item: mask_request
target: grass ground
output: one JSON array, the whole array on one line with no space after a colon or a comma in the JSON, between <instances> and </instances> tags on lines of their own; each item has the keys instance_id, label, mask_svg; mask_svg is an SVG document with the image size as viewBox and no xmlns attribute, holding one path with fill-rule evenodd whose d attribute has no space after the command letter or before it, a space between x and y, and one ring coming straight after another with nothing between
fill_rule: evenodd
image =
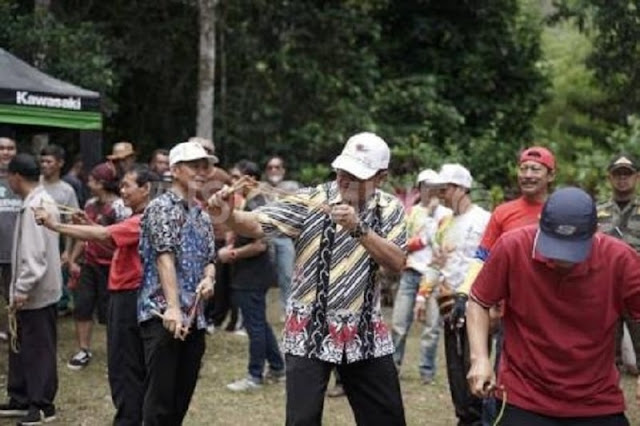
<instances>
[{"instance_id":1,"label":"grass ground","mask_svg":"<svg viewBox=\"0 0 640 426\"><path fill-rule=\"evenodd\" d=\"M224 389L226 384L244 375L246 370L247 338L217 331L213 336L207 336L207 349L200 377L192 403L184 425L253 425L280 426L284 424L284 385L270 385L257 392L249 394L235 394ZM73 335L73 322L69 317L59 321L59 346L58 359L60 384L56 402L58 409L58 420L56 424L63 425L101 426L110 424L114 412L112 407L106 375L105 336L103 327L96 328L94 336L94 358L90 366L82 371L72 371L66 368L66 363L75 350ZM417 369L419 342L419 330L414 326L408 342L406 368L402 371L401 382L408 425L455 426L455 421L445 374L442 368L444 358L441 345L438 359L440 366L435 384L426 386L421 384ZM354 425L354 421L346 399L326 399L324 414L324 424L330 426ZM635 393L634 379L626 376L624 383L629 408L628 415L632 425L640 424L640 412L631 397ZM273 324L280 328L276 292L269 295L269 314ZM0 392L4 393L6 381L6 357L0 357ZM15 424L0 419L0 425Z\"/></svg>"}]
</instances>

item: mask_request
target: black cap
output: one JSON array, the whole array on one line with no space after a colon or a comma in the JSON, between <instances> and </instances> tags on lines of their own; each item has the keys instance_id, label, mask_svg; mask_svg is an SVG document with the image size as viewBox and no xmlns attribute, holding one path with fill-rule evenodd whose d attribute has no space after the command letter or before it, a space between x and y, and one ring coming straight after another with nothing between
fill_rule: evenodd
<instances>
[{"instance_id":1,"label":"black cap","mask_svg":"<svg viewBox=\"0 0 640 426\"><path fill-rule=\"evenodd\" d=\"M624 153L620 153L615 156L611 161L608 167L608 171L612 171L616 169L623 168L628 168L634 172L638 172L638 164L634 157L629 154Z\"/></svg>"},{"instance_id":2,"label":"black cap","mask_svg":"<svg viewBox=\"0 0 640 426\"><path fill-rule=\"evenodd\" d=\"M39 165L34 156L24 153L20 153L13 158L8 165L8 172L17 174L31 180L37 180L40 175L40 170Z\"/></svg>"},{"instance_id":3,"label":"black cap","mask_svg":"<svg viewBox=\"0 0 640 426\"><path fill-rule=\"evenodd\" d=\"M555 191L548 199L543 208L535 244L535 251L547 258L575 263L579 263L586 259L589 254L592 244L592 238L597 228L597 217L596 206L591 196L581 189L574 187L567 187Z\"/></svg>"}]
</instances>

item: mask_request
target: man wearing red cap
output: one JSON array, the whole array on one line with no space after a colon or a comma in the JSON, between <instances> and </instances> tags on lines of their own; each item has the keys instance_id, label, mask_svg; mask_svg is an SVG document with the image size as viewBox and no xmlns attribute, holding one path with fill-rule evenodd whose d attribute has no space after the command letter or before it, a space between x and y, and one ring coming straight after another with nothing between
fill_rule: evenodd
<instances>
[{"instance_id":1,"label":"man wearing red cap","mask_svg":"<svg viewBox=\"0 0 640 426\"><path fill-rule=\"evenodd\" d=\"M546 148L538 146L533 146L522 151L519 158L519 165L517 173L518 184L521 193L520 197L497 206L493 212L475 256L475 261L471 264L464 283L458 291L456 303L452 312L452 318L464 319L469 290L475 279L489 255L492 248L501 235L511 230L537 223L544 203L548 196L550 187L555 177L555 159L552 153ZM499 363L502 343L502 333L499 325L496 334L496 371ZM494 416L492 406L484 405L483 410L483 416L488 419ZM494 321L503 314L499 306L492 309L492 317Z\"/></svg>"}]
</instances>

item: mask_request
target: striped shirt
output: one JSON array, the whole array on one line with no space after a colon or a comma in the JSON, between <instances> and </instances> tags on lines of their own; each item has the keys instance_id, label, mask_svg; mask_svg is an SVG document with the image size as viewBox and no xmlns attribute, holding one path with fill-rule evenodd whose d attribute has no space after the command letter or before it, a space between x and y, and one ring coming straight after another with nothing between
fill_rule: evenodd
<instances>
[{"instance_id":1,"label":"striped shirt","mask_svg":"<svg viewBox=\"0 0 640 426\"><path fill-rule=\"evenodd\" d=\"M290 299L287 308L287 320L284 333L284 352L294 355L308 356L306 345L309 321L320 283L319 276L320 258L319 253L324 219L327 214L320 205L333 205L341 203L341 197L335 181L328 185L299 191L296 195L287 197L257 209L258 218L267 237L282 234L294 239L296 252ZM348 232L338 225L332 250L326 318L328 329L319 359L336 363L342 362L344 352L348 363L363 359L355 332L358 328L364 302L364 293L369 281L370 256L357 239L352 238ZM396 198L377 189L359 215L361 220L370 225L374 224L375 215L379 214L379 235L405 250L406 236L403 207ZM375 340L374 357L388 355L394 351L388 330L384 324L380 312L380 287L376 287L372 316L372 321L376 333Z\"/></svg>"}]
</instances>

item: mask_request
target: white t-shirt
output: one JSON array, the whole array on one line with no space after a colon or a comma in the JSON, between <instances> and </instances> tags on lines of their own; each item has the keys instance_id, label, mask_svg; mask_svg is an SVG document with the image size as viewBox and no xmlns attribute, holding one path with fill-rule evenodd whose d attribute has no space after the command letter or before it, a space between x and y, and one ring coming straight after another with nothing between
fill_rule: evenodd
<instances>
[{"instance_id":1,"label":"white t-shirt","mask_svg":"<svg viewBox=\"0 0 640 426\"><path fill-rule=\"evenodd\" d=\"M481 240L490 217L490 213L476 205L472 205L465 213L453 216L449 224L444 231L442 241L440 248L452 250L449 254L446 263L441 271L444 280L451 288L455 290L461 286L464 281L467 271Z\"/></svg>"},{"instance_id":2,"label":"white t-shirt","mask_svg":"<svg viewBox=\"0 0 640 426\"><path fill-rule=\"evenodd\" d=\"M432 261L434 242L435 236L442 219L452 215L452 211L448 208L438 204L430 214L428 208L421 205L414 206L407 220L407 227L410 238L419 236L425 244L423 248L410 253L407 257L407 268L413 269L422 274L426 272L428 266Z\"/></svg>"}]
</instances>

